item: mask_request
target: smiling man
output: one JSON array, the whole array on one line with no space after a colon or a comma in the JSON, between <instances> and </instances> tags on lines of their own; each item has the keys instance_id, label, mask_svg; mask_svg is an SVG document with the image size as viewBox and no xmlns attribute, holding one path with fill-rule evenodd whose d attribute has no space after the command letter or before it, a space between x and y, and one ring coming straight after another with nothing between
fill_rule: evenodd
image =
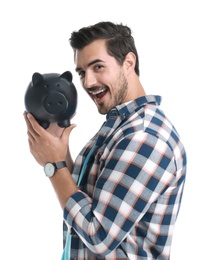
<instances>
[{"instance_id":1,"label":"smiling man","mask_svg":"<svg viewBox=\"0 0 219 260\"><path fill-rule=\"evenodd\" d=\"M100 113L105 114L109 112L109 110L118 105L134 99L141 96L145 95L144 90L139 81L137 74L131 72L133 71L136 61L136 57L133 52L128 52L125 58L125 63L126 67L122 66L118 62L113 56L109 55L107 48L107 42L104 38L93 42L83 48L76 51L75 52L76 71L80 76L83 87L95 102ZM135 92L130 88L132 85L132 80L135 85Z\"/></svg>"},{"instance_id":2,"label":"smiling man","mask_svg":"<svg viewBox=\"0 0 219 260\"><path fill-rule=\"evenodd\" d=\"M62 130L56 125L52 125L46 130L42 128L30 114L24 113L28 129L30 151L40 165L44 166L46 174L49 178L55 190L63 211L64 222L63 229L65 248L62 259L144 259L148 260L157 259L164 260L170 258L171 245L173 233L182 198L186 172L186 155L184 147L176 130L170 121L159 107L161 100L161 96L147 95L139 79L139 62L137 50L129 27L121 24L116 24L109 22L102 22L83 28L71 34L70 43L73 49L76 69L84 89L96 105L99 113L106 114L106 120L100 129L81 151L73 163L68 145L70 133L74 125ZM47 162L54 164L54 168L47 173Z\"/></svg>"}]
</instances>

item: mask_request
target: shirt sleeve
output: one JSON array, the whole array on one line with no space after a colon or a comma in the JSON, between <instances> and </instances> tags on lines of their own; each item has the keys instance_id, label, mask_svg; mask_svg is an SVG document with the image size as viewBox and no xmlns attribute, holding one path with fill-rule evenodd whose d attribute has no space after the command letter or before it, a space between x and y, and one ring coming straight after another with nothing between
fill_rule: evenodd
<instances>
[{"instance_id":1,"label":"shirt sleeve","mask_svg":"<svg viewBox=\"0 0 219 260\"><path fill-rule=\"evenodd\" d=\"M96 254L103 256L108 254L117 247L126 238L129 233L138 222L147 212L150 206L155 203L159 195L164 193L174 181L176 170L176 166L172 149L169 146L165 141L149 133L142 132L136 133L124 138L110 149L105 149L100 159L101 171L97 180L92 197L90 197L82 191L77 192L70 197L66 204L64 211L64 219L72 227L88 248ZM164 213L160 211L160 216Z\"/></svg>"}]
</instances>

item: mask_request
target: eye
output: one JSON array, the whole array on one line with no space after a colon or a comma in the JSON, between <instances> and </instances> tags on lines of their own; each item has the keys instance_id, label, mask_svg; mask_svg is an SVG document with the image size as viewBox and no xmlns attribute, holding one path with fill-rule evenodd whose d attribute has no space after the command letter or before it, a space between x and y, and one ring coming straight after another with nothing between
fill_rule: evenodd
<instances>
[{"instance_id":1,"label":"eye","mask_svg":"<svg viewBox=\"0 0 219 260\"><path fill-rule=\"evenodd\" d=\"M81 77L79 78L83 78L85 74L85 71L81 70L77 72L79 73L77 74Z\"/></svg>"},{"instance_id":2,"label":"eye","mask_svg":"<svg viewBox=\"0 0 219 260\"><path fill-rule=\"evenodd\" d=\"M97 71L103 68L103 65L98 65L100 64L94 66L94 70Z\"/></svg>"}]
</instances>

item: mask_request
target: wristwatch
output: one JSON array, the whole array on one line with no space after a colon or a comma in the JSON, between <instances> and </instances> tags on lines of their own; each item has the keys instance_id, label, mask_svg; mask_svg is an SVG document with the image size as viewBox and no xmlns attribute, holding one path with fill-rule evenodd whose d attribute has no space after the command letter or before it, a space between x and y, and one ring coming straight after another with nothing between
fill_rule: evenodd
<instances>
[{"instance_id":1,"label":"wristwatch","mask_svg":"<svg viewBox=\"0 0 219 260\"><path fill-rule=\"evenodd\" d=\"M61 161L59 162L52 163L50 162L46 163L44 167L44 171L46 176L48 177L52 177L55 173L57 170L62 168L67 167L67 165L65 161Z\"/></svg>"}]
</instances>

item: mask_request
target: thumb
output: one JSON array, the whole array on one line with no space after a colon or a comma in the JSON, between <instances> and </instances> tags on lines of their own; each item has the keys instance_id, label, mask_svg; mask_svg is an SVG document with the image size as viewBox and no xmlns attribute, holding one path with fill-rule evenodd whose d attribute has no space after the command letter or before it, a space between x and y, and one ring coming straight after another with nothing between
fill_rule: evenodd
<instances>
[{"instance_id":1,"label":"thumb","mask_svg":"<svg viewBox=\"0 0 219 260\"><path fill-rule=\"evenodd\" d=\"M62 134L61 138L65 143L67 140L67 143L71 132L76 126L76 124L71 124L69 127L65 128Z\"/></svg>"}]
</instances>

